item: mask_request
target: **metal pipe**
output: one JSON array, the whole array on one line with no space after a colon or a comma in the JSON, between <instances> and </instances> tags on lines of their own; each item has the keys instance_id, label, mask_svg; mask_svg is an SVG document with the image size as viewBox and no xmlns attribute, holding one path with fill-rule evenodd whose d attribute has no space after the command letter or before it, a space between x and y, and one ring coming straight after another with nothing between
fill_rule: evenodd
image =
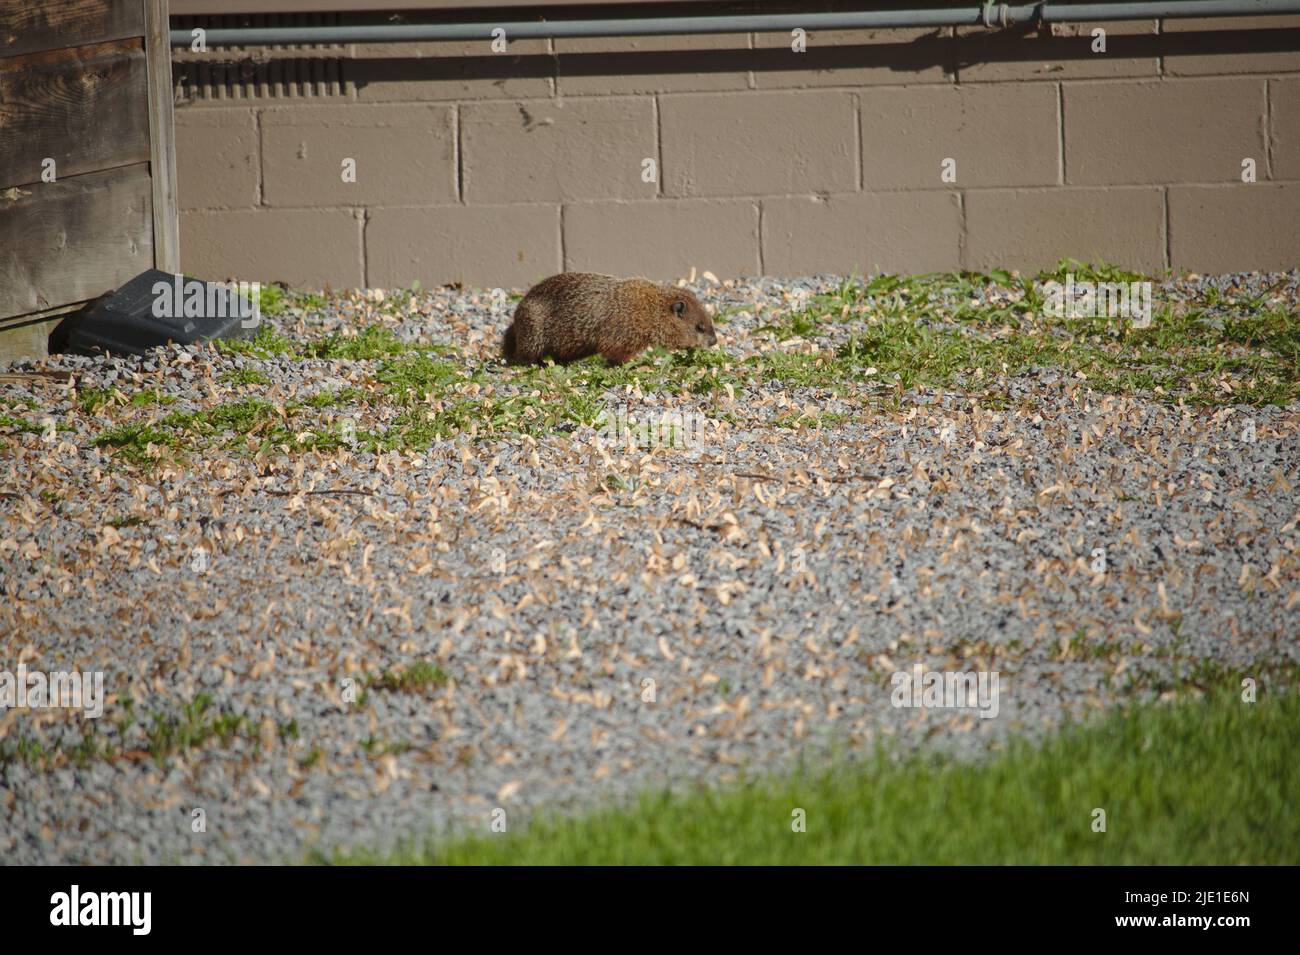
<instances>
[{"instance_id":1,"label":"metal pipe","mask_svg":"<svg viewBox=\"0 0 1300 955\"><path fill-rule=\"evenodd\" d=\"M990 3L959 9L928 9L789 14L770 14L480 23L415 23L325 26L205 28L207 44L235 46L362 43L493 39L497 30L504 30L507 39L676 35L842 29L962 26L1010 26L1016 24L1161 19L1300 13L1300 0L1165 0L1161 2L1132 2L1072 4L1044 2L1022 4ZM172 46L189 46L193 39L191 30L173 29L170 34Z\"/></svg>"}]
</instances>

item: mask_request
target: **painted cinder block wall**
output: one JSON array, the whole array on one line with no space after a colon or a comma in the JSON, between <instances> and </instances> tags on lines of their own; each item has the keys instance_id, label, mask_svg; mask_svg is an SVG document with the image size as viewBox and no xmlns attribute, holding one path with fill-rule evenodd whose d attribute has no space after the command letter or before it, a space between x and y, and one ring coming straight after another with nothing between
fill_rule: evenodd
<instances>
[{"instance_id":1,"label":"painted cinder block wall","mask_svg":"<svg viewBox=\"0 0 1300 955\"><path fill-rule=\"evenodd\" d=\"M520 287L565 268L675 278L697 268L720 276L1007 268L1035 270L1068 256L1150 270L1232 271L1300 266L1300 17L1106 23L1107 52L1092 53L1092 24L1008 33L978 29L810 32L807 53L793 53L786 34L512 42L506 54L492 55L486 42L317 48L280 59L220 64L230 54L176 52L178 165L183 267L189 274L334 287L462 284ZM342 160L356 160L356 182L343 182ZM945 158L955 160L956 182L941 178ZM1256 182L1242 182L1245 160L1253 160ZM645 182L645 160L653 160L659 175Z\"/></svg>"}]
</instances>

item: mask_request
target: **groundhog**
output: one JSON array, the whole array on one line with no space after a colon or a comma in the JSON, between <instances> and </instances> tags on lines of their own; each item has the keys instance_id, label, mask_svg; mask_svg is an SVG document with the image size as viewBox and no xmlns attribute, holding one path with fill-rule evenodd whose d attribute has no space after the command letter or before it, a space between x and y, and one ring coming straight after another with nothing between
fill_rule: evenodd
<instances>
[{"instance_id":1,"label":"groundhog","mask_svg":"<svg viewBox=\"0 0 1300 955\"><path fill-rule=\"evenodd\" d=\"M511 364L539 363L548 357L562 364L598 353L611 363L620 365L648 347L659 346L674 350L716 345L717 340L712 321L694 294L687 290L642 279L623 280L608 275L585 273L562 273L544 280L531 288L517 306L502 343L503 356Z\"/></svg>"}]
</instances>

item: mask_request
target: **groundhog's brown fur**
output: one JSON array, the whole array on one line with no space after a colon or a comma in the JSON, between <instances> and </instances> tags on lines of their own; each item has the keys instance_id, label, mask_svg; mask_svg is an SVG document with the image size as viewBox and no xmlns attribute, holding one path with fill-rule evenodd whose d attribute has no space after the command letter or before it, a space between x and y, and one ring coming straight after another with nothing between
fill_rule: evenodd
<instances>
[{"instance_id":1,"label":"groundhog's brown fur","mask_svg":"<svg viewBox=\"0 0 1300 955\"><path fill-rule=\"evenodd\" d=\"M502 342L504 358L512 364L538 363L549 357L562 364L598 353L611 363L623 363L647 348L655 346L677 349L711 346L717 341L712 321L696 297L688 290L641 279L620 279L608 275L585 273L561 273L536 284L520 301Z\"/></svg>"}]
</instances>

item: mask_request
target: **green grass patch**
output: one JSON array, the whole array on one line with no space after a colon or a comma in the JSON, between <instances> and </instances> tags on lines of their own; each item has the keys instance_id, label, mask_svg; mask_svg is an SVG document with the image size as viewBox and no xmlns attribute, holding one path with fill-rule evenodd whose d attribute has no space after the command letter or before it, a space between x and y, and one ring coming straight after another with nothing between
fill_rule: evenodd
<instances>
[{"instance_id":1,"label":"green grass patch","mask_svg":"<svg viewBox=\"0 0 1300 955\"><path fill-rule=\"evenodd\" d=\"M293 307L305 311L322 310L327 304L327 298L319 293L291 290L277 284L261 284L259 291L259 300L261 315L274 316L284 313L288 308Z\"/></svg>"},{"instance_id":2,"label":"green grass patch","mask_svg":"<svg viewBox=\"0 0 1300 955\"><path fill-rule=\"evenodd\" d=\"M36 423L24 418L6 414L0 413L0 428L13 429L22 433L42 433L45 429Z\"/></svg>"},{"instance_id":3,"label":"green grass patch","mask_svg":"<svg viewBox=\"0 0 1300 955\"><path fill-rule=\"evenodd\" d=\"M396 692L413 693L446 685L450 678L439 666L424 661L418 661L400 670L386 670L367 681L366 687Z\"/></svg>"},{"instance_id":4,"label":"green grass patch","mask_svg":"<svg viewBox=\"0 0 1300 955\"><path fill-rule=\"evenodd\" d=\"M356 404L364 399L364 394L359 388L347 387L336 390L322 390L288 406L292 408L303 407L318 409Z\"/></svg>"},{"instance_id":5,"label":"green grass patch","mask_svg":"<svg viewBox=\"0 0 1300 955\"><path fill-rule=\"evenodd\" d=\"M164 450L199 451L220 435L234 435L220 442L232 454L245 444L260 451L422 451L436 442L464 435L476 440L567 431L582 425L599 426L607 395L630 389L664 398L742 396L772 385L825 389L854 403L854 415L767 414L717 402L704 413L738 423L785 429L837 425L859 413L862 407L897 409L908 389L937 388L966 393L988 407L1008 407L1007 378L1036 369L1051 369L1100 391L1123 394L1142 392L1163 402L1205 406L1286 404L1300 399L1300 311L1268 305L1271 289L1248 296L1208 291L1194 304L1154 300L1151 326L1137 329L1126 319L1049 316L1042 285L1074 274L1076 281L1123 282L1144 280L1142 275L1113 266L1066 260L1032 278L1001 271L850 277L780 313L756 331L759 338L782 343L797 338L817 344L816 350L778 348L739 358L720 348L670 353L654 348L617 367L595 357L567 365L518 368L470 361L449 347L403 343L387 325L377 324L312 340L288 338L264 323L252 339L217 342L215 347L256 357L371 362L364 385L287 401L278 410L255 396L196 412L176 412L155 422L118 424L95 439L100 446L116 447L126 461L143 465ZM116 390L86 390L77 396L83 411L163 404L165 398L152 388L130 398ZM360 406L347 440L332 416L311 413L333 407ZM269 385L267 373L247 367L223 376L228 384ZM284 305L308 300L267 286L263 291ZM9 415L0 425L33 430L26 418ZM377 411L382 431L366 419ZM390 293L387 305L411 295Z\"/></svg>"},{"instance_id":6,"label":"green grass patch","mask_svg":"<svg viewBox=\"0 0 1300 955\"><path fill-rule=\"evenodd\" d=\"M362 360L375 359L401 354L415 347L402 341L386 326L371 324L354 333L336 332L314 340L304 340L283 335L267 322L259 325L252 337L245 339L224 339L212 343L222 351L262 358L286 356L294 360L313 358L336 360ZM268 383L255 377L261 373L251 369L244 369L255 379L247 383Z\"/></svg>"},{"instance_id":7,"label":"green grass patch","mask_svg":"<svg viewBox=\"0 0 1300 955\"><path fill-rule=\"evenodd\" d=\"M281 334L270 323L261 323L251 338L220 339L211 343L219 350L227 353L240 354L266 359L282 355L297 360L303 357L301 343ZM263 287L263 292L267 289L275 286ZM269 312L264 310L264 314L276 314Z\"/></svg>"},{"instance_id":8,"label":"green grass patch","mask_svg":"<svg viewBox=\"0 0 1300 955\"><path fill-rule=\"evenodd\" d=\"M278 419L279 415L276 406L260 398L250 397L227 402L202 411L175 412L165 417L161 423L165 427L199 435L211 435L227 431L242 434L251 433Z\"/></svg>"},{"instance_id":9,"label":"green grass patch","mask_svg":"<svg viewBox=\"0 0 1300 955\"><path fill-rule=\"evenodd\" d=\"M282 286L275 284L262 284L259 288L259 305L261 314L273 316L282 313L286 306L286 291Z\"/></svg>"},{"instance_id":10,"label":"green grass patch","mask_svg":"<svg viewBox=\"0 0 1300 955\"><path fill-rule=\"evenodd\" d=\"M106 523L110 526L116 529L120 529L142 525L146 523L146 519L139 515L120 515L109 519Z\"/></svg>"},{"instance_id":11,"label":"green grass patch","mask_svg":"<svg viewBox=\"0 0 1300 955\"><path fill-rule=\"evenodd\" d=\"M92 441L95 446L112 448L133 464L142 465L155 461L166 452L177 454L199 451L214 441L228 451L233 450L237 439L251 435L259 439L258 446L261 451L273 446L299 450L335 450L351 444L342 432L341 423L292 421L293 417L306 409L316 410L354 403L364 398L360 389L346 388L336 392L321 392L300 401L291 401L281 407L258 397L246 397L201 410L172 412L155 423L137 421L124 423L105 430ZM367 432L357 432L358 444L374 438Z\"/></svg>"},{"instance_id":12,"label":"green grass patch","mask_svg":"<svg viewBox=\"0 0 1300 955\"><path fill-rule=\"evenodd\" d=\"M179 449L180 443L176 435L153 425L143 422L128 422L105 430L92 440L92 446L111 448L119 455L134 464L141 465L153 463L166 451Z\"/></svg>"},{"instance_id":13,"label":"green grass patch","mask_svg":"<svg viewBox=\"0 0 1300 955\"><path fill-rule=\"evenodd\" d=\"M253 727L248 718L230 713L211 713L211 696L201 693L184 706L178 715L156 714L146 731L149 752L157 764L163 765L169 755L200 747L215 736L223 745L238 735L253 737Z\"/></svg>"},{"instance_id":14,"label":"green grass patch","mask_svg":"<svg viewBox=\"0 0 1300 955\"><path fill-rule=\"evenodd\" d=\"M265 373L258 369L247 366L224 373L221 377L221 381L228 384L245 386L264 385L270 385L270 378Z\"/></svg>"},{"instance_id":15,"label":"green grass patch","mask_svg":"<svg viewBox=\"0 0 1300 955\"><path fill-rule=\"evenodd\" d=\"M682 796L649 793L630 806L572 819L548 817L509 835L472 837L380 857L361 855L335 861L416 864L1094 864L1163 865L1294 864L1300 861L1300 815L1294 803L1300 772L1292 750L1300 722L1300 699L1294 691L1263 694L1254 704L1243 703L1235 689L1221 689L1212 695L1171 704L1145 704L1062 732L1038 746L1019 740L983 763L969 764L922 754L895 761L882 753L861 763ZM1105 810L1106 832L1094 831L1095 809ZM793 831L801 811L807 831Z\"/></svg>"},{"instance_id":16,"label":"green grass patch","mask_svg":"<svg viewBox=\"0 0 1300 955\"><path fill-rule=\"evenodd\" d=\"M143 748L158 766L165 766L170 757L206 747L215 741L223 746L238 738L260 746L256 728L249 717L216 708L209 693L199 693L175 712L156 711L139 713L131 697L125 696L119 701L117 713L102 721L88 720L79 741L66 740L47 746L26 733L0 739L0 768L9 763L22 763L47 769L72 764L83 766L94 760L114 760L133 755L138 749L135 741L127 742L128 737L143 736ZM297 721L277 724L278 739L287 743L299 737ZM100 728L111 723L116 733L115 737Z\"/></svg>"},{"instance_id":17,"label":"green grass patch","mask_svg":"<svg viewBox=\"0 0 1300 955\"><path fill-rule=\"evenodd\" d=\"M382 362L375 376L377 381L387 386L390 395L399 400L420 399L427 395L440 393L455 384L468 379L463 371L455 363L427 350L422 350L397 359Z\"/></svg>"},{"instance_id":18,"label":"green grass patch","mask_svg":"<svg viewBox=\"0 0 1300 955\"><path fill-rule=\"evenodd\" d=\"M327 298L321 294L306 292L299 292L294 294L293 299L295 305L305 311L316 311L324 309L328 303Z\"/></svg>"},{"instance_id":19,"label":"green grass patch","mask_svg":"<svg viewBox=\"0 0 1300 955\"><path fill-rule=\"evenodd\" d=\"M1076 282L1113 283L1129 283L1139 281L1150 280L1149 276L1106 263L1091 263L1067 258L1059 261L1054 268L1040 272L1036 279L1041 283L1049 281L1065 283L1069 275L1073 275Z\"/></svg>"},{"instance_id":20,"label":"green grass patch","mask_svg":"<svg viewBox=\"0 0 1300 955\"><path fill-rule=\"evenodd\" d=\"M468 369L446 357L439 350L425 348L381 361L374 379L382 388L366 400L401 407L384 436L358 433L358 445L383 450L422 450L434 442L465 433L481 438L511 434L541 434L565 423L595 423L603 407L597 382L602 371L593 364L565 368L549 367L510 370L503 381L484 369Z\"/></svg>"},{"instance_id":21,"label":"green grass patch","mask_svg":"<svg viewBox=\"0 0 1300 955\"><path fill-rule=\"evenodd\" d=\"M314 342L305 343L302 347L303 357L329 359L362 360L385 358L411 350L412 346L400 340L391 330L379 325L369 325L354 335L336 333Z\"/></svg>"},{"instance_id":22,"label":"green grass patch","mask_svg":"<svg viewBox=\"0 0 1300 955\"><path fill-rule=\"evenodd\" d=\"M760 326L755 331L771 333L778 341L785 341L794 338L809 338L814 337L819 328L819 320L825 313L817 309L804 309L790 314L782 322Z\"/></svg>"},{"instance_id":23,"label":"green grass patch","mask_svg":"<svg viewBox=\"0 0 1300 955\"><path fill-rule=\"evenodd\" d=\"M77 400L79 408L85 413L92 414L113 401L113 394L110 389L99 387L86 387L77 390Z\"/></svg>"},{"instance_id":24,"label":"green grass patch","mask_svg":"<svg viewBox=\"0 0 1300 955\"><path fill-rule=\"evenodd\" d=\"M130 397L129 404L133 407L158 407L173 404L178 400L173 396L163 394L160 388L154 387L137 392Z\"/></svg>"},{"instance_id":25,"label":"green grass patch","mask_svg":"<svg viewBox=\"0 0 1300 955\"><path fill-rule=\"evenodd\" d=\"M361 747L369 756L376 757L387 755L401 755L410 750L412 746L410 742L405 740L391 741L382 739L371 735L360 742Z\"/></svg>"},{"instance_id":26,"label":"green grass patch","mask_svg":"<svg viewBox=\"0 0 1300 955\"><path fill-rule=\"evenodd\" d=\"M1160 400L1206 406L1285 404L1300 397L1300 314L1284 308L1265 308L1266 294L1223 305L1213 316L1204 307L1160 305L1157 297L1151 326L1139 329L1123 318L1100 319L1047 316L1040 284L1073 273L1077 281L1124 282L1144 280L1142 275L1106 265L1091 265L1068 260L1032 279L1018 280L1004 272L878 277L867 283L849 279L831 293L813 296L809 304L760 329L783 341L797 336L814 340L828 323L855 318L867 324L830 358L819 354L766 353L745 362L758 375L793 384L821 385L876 376L905 389L920 386L986 391L998 380L1037 367L1052 367L1111 393L1148 392ZM1005 294L978 304L975 292L1000 290Z\"/></svg>"}]
</instances>

